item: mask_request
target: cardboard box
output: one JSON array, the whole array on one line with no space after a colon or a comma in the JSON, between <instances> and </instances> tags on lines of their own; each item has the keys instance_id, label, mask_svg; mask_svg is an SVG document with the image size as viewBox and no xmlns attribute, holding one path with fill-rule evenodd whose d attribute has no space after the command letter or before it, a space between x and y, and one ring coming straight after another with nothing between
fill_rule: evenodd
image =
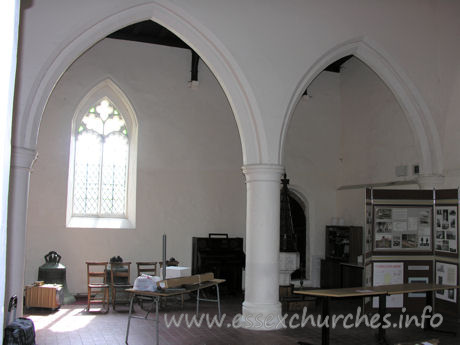
<instances>
[{"instance_id":1,"label":"cardboard box","mask_svg":"<svg viewBox=\"0 0 460 345\"><path fill-rule=\"evenodd\" d=\"M56 284L46 284L39 286L26 286L26 307L29 308L33 307L48 308L55 309L60 307L63 296L63 292L62 285Z\"/></svg>"},{"instance_id":2,"label":"cardboard box","mask_svg":"<svg viewBox=\"0 0 460 345\"><path fill-rule=\"evenodd\" d=\"M168 266L166 269L166 277L167 279L172 278L183 277L190 276L191 274L191 269L190 267L172 266Z\"/></svg>"},{"instance_id":3,"label":"cardboard box","mask_svg":"<svg viewBox=\"0 0 460 345\"><path fill-rule=\"evenodd\" d=\"M185 285L193 285L208 281L214 279L214 275L211 271L211 273L207 273L194 275L185 277L171 278L164 280L158 282L157 284L160 288L164 289L171 288L176 288L181 287Z\"/></svg>"}]
</instances>

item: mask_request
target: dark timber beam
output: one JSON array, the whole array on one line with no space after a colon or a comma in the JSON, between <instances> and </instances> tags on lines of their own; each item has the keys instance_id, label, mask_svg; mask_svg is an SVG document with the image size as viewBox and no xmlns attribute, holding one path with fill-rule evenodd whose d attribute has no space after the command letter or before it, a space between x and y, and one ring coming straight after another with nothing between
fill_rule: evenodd
<instances>
[{"instance_id":1,"label":"dark timber beam","mask_svg":"<svg viewBox=\"0 0 460 345\"><path fill-rule=\"evenodd\" d=\"M193 50L191 50L192 54L191 59L191 81L198 81L198 70L199 60L200 58L198 54Z\"/></svg>"}]
</instances>

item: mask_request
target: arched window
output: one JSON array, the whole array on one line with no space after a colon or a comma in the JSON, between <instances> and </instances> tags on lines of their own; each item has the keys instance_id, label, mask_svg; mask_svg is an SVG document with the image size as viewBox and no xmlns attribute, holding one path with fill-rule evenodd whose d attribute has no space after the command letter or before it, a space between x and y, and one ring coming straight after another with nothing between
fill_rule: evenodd
<instances>
[{"instance_id":1,"label":"arched window","mask_svg":"<svg viewBox=\"0 0 460 345\"><path fill-rule=\"evenodd\" d=\"M90 92L81 103L74 117L73 123L69 169L69 190L67 210L67 227L126 228L135 227L135 160L137 140L137 122L132 108L126 98L111 80L107 80L99 85Z\"/></svg>"}]
</instances>

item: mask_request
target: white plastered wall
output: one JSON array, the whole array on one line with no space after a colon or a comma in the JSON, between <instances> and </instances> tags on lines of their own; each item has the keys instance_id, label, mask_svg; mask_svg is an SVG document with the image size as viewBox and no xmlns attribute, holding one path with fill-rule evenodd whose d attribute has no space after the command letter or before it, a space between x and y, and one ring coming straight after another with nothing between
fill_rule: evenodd
<instances>
[{"instance_id":1,"label":"white plastered wall","mask_svg":"<svg viewBox=\"0 0 460 345\"><path fill-rule=\"evenodd\" d=\"M31 173L26 251L25 283L30 283L37 279L38 267L44 263L43 256L53 249L62 255L62 261L67 267L67 280L71 293L83 293L86 288L85 260L109 260L111 256L119 255L127 261L162 260L162 234L167 233L167 255L175 257L182 265L191 266L192 236L206 236L211 232L220 232L241 237L245 236L245 188L240 167L242 163L241 146L235 121L226 97L210 70L201 61L199 69L199 85L195 88L188 87L191 51L154 45L106 39L92 48L76 61L63 76L52 93L43 116L38 143L38 158ZM72 117L79 102L92 87L109 77L118 85L134 106L139 122L137 169L137 225L135 229L82 229L65 227L68 163Z\"/></svg>"},{"instance_id":2,"label":"white plastered wall","mask_svg":"<svg viewBox=\"0 0 460 345\"><path fill-rule=\"evenodd\" d=\"M387 85L368 66L357 59L353 58L344 64L341 74L341 117L342 125L340 151L340 175L337 186L351 186L414 180L418 177L413 174L413 166L421 164L421 155L414 132L409 124L401 106ZM364 214L365 192L364 188L339 191L337 195L338 217L343 218L346 224L359 225L364 226ZM396 176L396 166L407 166L407 176ZM413 188L417 185L413 183L402 186L404 188Z\"/></svg>"}]
</instances>

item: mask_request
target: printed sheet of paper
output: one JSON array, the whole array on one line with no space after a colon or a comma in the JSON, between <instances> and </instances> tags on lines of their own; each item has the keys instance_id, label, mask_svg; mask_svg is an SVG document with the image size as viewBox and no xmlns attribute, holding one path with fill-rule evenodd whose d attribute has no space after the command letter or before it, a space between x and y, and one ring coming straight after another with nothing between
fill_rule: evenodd
<instances>
[{"instance_id":1,"label":"printed sheet of paper","mask_svg":"<svg viewBox=\"0 0 460 345\"><path fill-rule=\"evenodd\" d=\"M374 262L373 271L373 286L388 285L403 284L404 282L403 271L404 273L404 264L401 262ZM397 295L386 296L386 302L387 308L403 308L403 294ZM373 297L373 307L377 309L379 305L379 301L377 297Z\"/></svg>"},{"instance_id":2,"label":"printed sheet of paper","mask_svg":"<svg viewBox=\"0 0 460 345\"><path fill-rule=\"evenodd\" d=\"M453 285L457 285L457 265L453 264L446 263L440 262L436 262L436 284ZM451 302L456 303L457 298L456 293L456 289L449 289L447 290L441 290L436 292L436 298Z\"/></svg>"}]
</instances>

